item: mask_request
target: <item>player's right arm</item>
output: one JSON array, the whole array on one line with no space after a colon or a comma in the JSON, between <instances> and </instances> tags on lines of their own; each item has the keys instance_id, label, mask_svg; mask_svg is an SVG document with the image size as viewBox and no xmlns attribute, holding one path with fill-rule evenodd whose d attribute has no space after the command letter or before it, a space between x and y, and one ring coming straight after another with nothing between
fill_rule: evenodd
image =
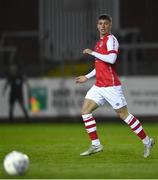
<instances>
[{"instance_id":1,"label":"player's right arm","mask_svg":"<svg viewBox=\"0 0 158 180\"><path fill-rule=\"evenodd\" d=\"M93 56L98 59L100 59L100 60L108 63L113 64L116 62L118 52L119 44L116 38L112 35L111 36L110 35L106 44L107 46L107 54L103 54L93 51L90 49L85 49L83 50L83 54L88 54Z\"/></svg>"},{"instance_id":2,"label":"player's right arm","mask_svg":"<svg viewBox=\"0 0 158 180\"><path fill-rule=\"evenodd\" d=\"M96 71L94 68L91 72L85 75L80 76L76 77L76 83L83 83L87 81L89 79L95 76L96 75Z\"/></svg>"}]
</instances>

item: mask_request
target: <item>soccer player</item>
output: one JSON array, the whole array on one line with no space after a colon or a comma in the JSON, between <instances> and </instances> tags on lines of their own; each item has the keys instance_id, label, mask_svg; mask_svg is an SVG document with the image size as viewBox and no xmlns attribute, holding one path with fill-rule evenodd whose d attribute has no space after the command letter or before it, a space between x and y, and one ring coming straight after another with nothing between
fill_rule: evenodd
<instances>
[{"instance_id":1,"label":"soccer player","mask_svg":"<svg viewBox=\"0 0 158 180\"><path fill-rule=\"evenodd\" d=\"M83 83L92 77L96 76L96 83L92 87L87 93L82 107L82 118L86 129L92 143L88 150L79 155L84 156L103 151L103 147L101 143L97 134L96 122L94 117L92 114L93 111L106 102L108 102L116 112L119 117L126 123L129 125L132 130L144 144L144 157L147 158L150 154L152 148L154 144L154 139L149 137L144 130L140 122L134 115L130 114L127 107L127 103L122 90L121 83L115 69L115 63L117 59L119 45L118 41L115 36L111 34L112 22L112 18L107 14L103 14L99 16L97 23L97 28L99 32L100 36L99 40L96 44L94 51L90 49L84 49L82 54L87 54L95 57L95 68L88 74L76 77L76 83Z\"/></svg>"},{"instance_id":2,"label":"soccer player","mask_svg":"<svg viewBox=\"0 0 158 180\"><path fill-rule=\"evenodd\" d=\"M8 76L2 93L5 95L6 90L8 86L10 86L9 99L9 119L12 124L13 122L13 111L15 103L16 102L18 102L22 109L25 116L26 123L27 122L29 122L29 116L26 109L24 105L23 88L23 84L26 83L28 90L30 89L29 85L25 77L22 73L20 73L17 66L13 64L14 65L11 65L9 70L9 74Z\"/></svg>"}]
</instances>

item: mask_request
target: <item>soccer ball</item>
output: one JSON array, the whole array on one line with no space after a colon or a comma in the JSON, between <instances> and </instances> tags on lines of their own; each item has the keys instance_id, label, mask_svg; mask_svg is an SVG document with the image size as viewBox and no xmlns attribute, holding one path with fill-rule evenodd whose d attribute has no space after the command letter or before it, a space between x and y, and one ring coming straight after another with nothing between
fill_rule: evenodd
<instances>
[{"instance_id":1,"label":"soccer ball","mask_svg":"<svg viewBox=\"0 0 158 180\"><path fill-rule=\"evenodd\" d=\"M25 154L21 152L15 151L13 151L11 152L5 156L3 163L4 168L7 174L12 175L23 175L25 173L29 166L29 157Z\"/></svg>"}]
</instances>

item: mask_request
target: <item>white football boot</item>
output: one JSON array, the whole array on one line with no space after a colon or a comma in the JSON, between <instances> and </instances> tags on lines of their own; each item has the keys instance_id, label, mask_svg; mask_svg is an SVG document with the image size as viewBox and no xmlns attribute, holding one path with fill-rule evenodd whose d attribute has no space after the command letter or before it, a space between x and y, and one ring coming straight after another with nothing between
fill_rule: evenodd
<instances>
[{"instance_id":1,"label":"white football boot","mask_svg":"<svg viewBox=\"0 0 158 180\"><path fill-rule=\"evenodd\" d=\"M151 151L151 150L153 147L155 143L154 139L150 138L150 140L148 144L146 145L144 145L144 158L146 158L150 155Z\"/></svg>"},{"instance_id":2,"label":"white football boot","mask_svg":"<svg viewBox=\"0 0 158 180\"><path fill-rule=\"evenodd\" d=\"M99 152L103 151L103 146L101 144L97 146L93 145L91 145L88 150L80 154L82 156L86 156Z\"/></svg>"}]
</instances>

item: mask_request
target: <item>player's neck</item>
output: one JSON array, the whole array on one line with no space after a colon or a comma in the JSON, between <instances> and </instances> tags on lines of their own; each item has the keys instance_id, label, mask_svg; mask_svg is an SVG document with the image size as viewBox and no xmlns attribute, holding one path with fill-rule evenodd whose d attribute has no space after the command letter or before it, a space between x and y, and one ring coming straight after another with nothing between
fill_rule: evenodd
<instances>
[{"instance_id":1,"label":"player's neck","mask_svg":"<svg viewBox=\"0 0 158 180\"><path fill-rule=\"evenodd\" d=\"M100 39L104 39L104 37L108 36L110 33L111 32L108 32L104 34L100 34Z\"/></svg>"}]
</instances>

